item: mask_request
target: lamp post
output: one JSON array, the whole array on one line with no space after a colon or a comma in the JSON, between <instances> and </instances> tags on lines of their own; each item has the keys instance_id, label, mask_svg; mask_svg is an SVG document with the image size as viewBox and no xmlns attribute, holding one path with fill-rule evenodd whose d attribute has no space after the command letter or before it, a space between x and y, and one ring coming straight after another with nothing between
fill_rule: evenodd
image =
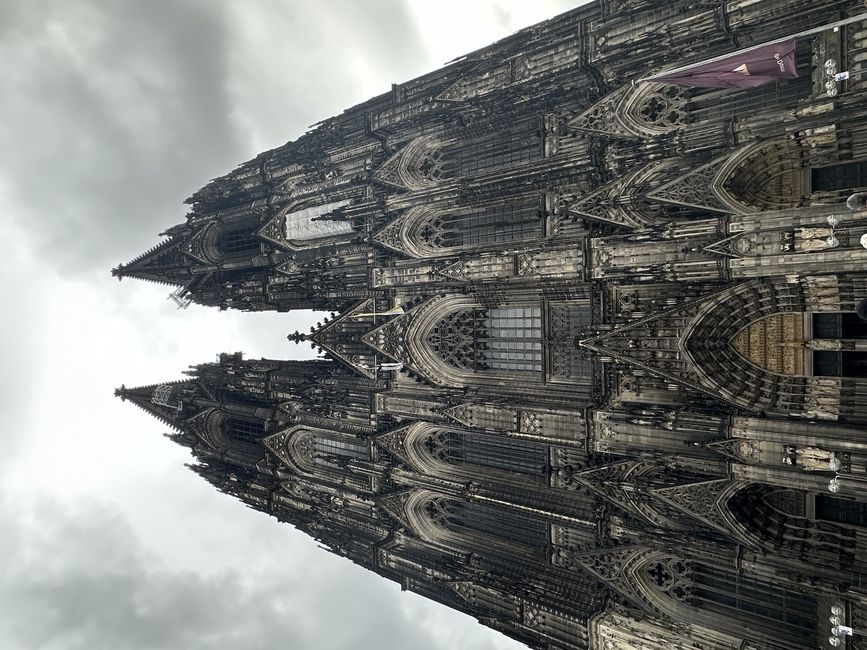
<instances>
[{"instance_id":1,"label":"lamp post","mask_svg":"<svg viewBox=\"0 0 867 650\"><path fill-rule=\"evenodd\" d=\"M831 626L830 630L831 634L828 638L828 643L833 647L838 647L842 645L846 636L853 636L854 630L845 624L845 609L842 604L833 604L830 608L829 622Z\"/></svg>"}]
</instances>

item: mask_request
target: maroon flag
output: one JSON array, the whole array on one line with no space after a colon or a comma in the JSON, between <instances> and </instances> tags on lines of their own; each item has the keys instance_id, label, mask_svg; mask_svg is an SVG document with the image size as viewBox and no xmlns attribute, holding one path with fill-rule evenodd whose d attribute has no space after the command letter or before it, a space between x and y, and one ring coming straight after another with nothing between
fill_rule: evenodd
<instances>
[{"instance_id":1,"label":"maroon flag","mask_svg":"<svg viewBox=\"0 0 867 650\"><path fill-rule=\"evenodd\" d=\"M736 52L729 55L651 76L645 80L697 87L718 88L752 88L780 79L798 77L795 62L795 38L790 39Z\"/></svg>"}]
</instances>

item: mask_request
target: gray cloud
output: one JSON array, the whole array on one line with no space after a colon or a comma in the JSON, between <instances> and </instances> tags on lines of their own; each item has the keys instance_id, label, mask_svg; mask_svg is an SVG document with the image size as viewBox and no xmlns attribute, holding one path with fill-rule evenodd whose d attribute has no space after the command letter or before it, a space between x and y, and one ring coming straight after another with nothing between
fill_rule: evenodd
<instances>
[{"instance_id":1,"label":"gray cloud","mask_svg":"<svg viewBox=\"0 0 867 650\"><path fill-rule=\"evenodd\" d=\"M98 268L102 270L150 245L158 228L177 222L183 216L182 199L208 178L230 168L246 154L237 125L233 123L226 88L227 21L219 3L120 0L116 2L41 0L26 3L5 2L0 10L4 32L0 52L4 64L0 77L5 90L0 99L0 120L14 127L0 130L0 168L11 191L17 221L33 233L48 262L69 272Z\"/></svg>"},{"instance_id":2,"label":"gray cloud","mask_svg":"<svg viewBox=\"0 0 867 650\"><path fill-rule=\"evenodd\" d=\"M231 568L207 574L169 570L143 551L123 515L104 504L83 501L72 507L44 499L23 515L8 503L0 507L0 547L5 561L0 569L0 632L6 649L85 650L120 650L246 648L301 648L332 650L365 648L433 650L441 645L421 633L418 625L399 612L397 587L379 579L372 583L365 572L336 557L337 571L296 564L276 553L271 571L263 572L257 567L246 573ZM482 650L496 646L473 637L471 648ZM232 552L244 554L250 549L236 548Z\"/></svg>"},{"instance_id":3,"label":"gray cloud","mask_svg":"<svg viewBox=\"0 0 867 650\"><path fill-rule=\"evenodd\" d=\"M253 133L258 150L270 148L301 135L312 124L341 112L352 105L389 90L389 83L405 81L426 71L429 64L416 23L405 4L391 0L323 0L319 2L294 1L272 4L268 12L250 12L245 4L228 2L229 12L233 18L233 46L230 53L231 91L238 119Z\"/></svg>"},{"instance_id":4,"label":"gray cloud","mask_svg":"<svg viewBox=\"0 0 867 650\"><path fill-rule=\"evenodd\" d=\"M19 238L15 228L6 231L8 241L17 243L8 248L2 276L4 318L0 319L0 356L3 360L0 382L0 403L3 407L0 425L0 478L4 467L12 462L19 448L27 444L26 432L30 430L35 420L34 414L46 407L40 387L45 360L44 339L51 335L51 299L39 273L34 271L28 263L30 254Z\"/></svg>"}]
</instances>

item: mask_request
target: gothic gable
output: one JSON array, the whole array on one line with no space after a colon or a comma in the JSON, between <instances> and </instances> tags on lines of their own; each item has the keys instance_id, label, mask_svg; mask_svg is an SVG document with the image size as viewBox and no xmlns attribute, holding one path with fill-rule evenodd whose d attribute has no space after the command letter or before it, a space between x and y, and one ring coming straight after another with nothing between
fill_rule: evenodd
<instances>
[{"instance_id":1,"label":"gothic gable","mask_svg":"<svg viewBox=\"0 0 867 650\"><path fill-rule=\"evenodd\" d=\"M220 428L220 423L222 418L218 409L211 408L206 409L183 422L183 427L194 434L200 439L210 448L215 451L219 451L226 447Z\"/></svg>"},{"instance_id":2,"label":"gothic gable","mask_svg":"<svg viewBox=\"0 0 867 650\"><path fill-rule=\"evenodd\" d=\"M714 189L719 172L727 157L720 157L710 162L696 166L690 165L688 171L667 182L648 193L647 198L671 204L697 208L717 212L732 212L736 210L719 198Z\"/></svg>"},{"instance_id":3,"label":"gothic gable","mask_svg":"<svg viewBox=\"0 0 867 650\"><path fill-rule=\"evenodd\" d=\"M277 213L267 220L258 230L256 234L263 239L275 245L279 248L287 250L291 250L292 248L286 236L284 225L284 219L282 213Z\"/></svg>"},{"instance_id":4,"label":"gothic gable","mask_svg":"<svg viewBox=\"0 0 867 650\"><path fill-rule=\"evenodd\" d=\"M433 188L439 183L443 175L441 156L441 150L447 143L436 136L430 135L423 135L415 138L386 160L372 175L372 180L398 189L417 191Z\"/></svg>"},{"instance_id":5,"label":"gothic gable","mask_svg":"<svg viewBox=\"0 0 867 650\"><path fill-rule=\"evenodd\" d=\"M205 264L210 264L218 261L220 257L213 244L213 232L216 228L216 223L209 223L199 229L183 244L182 248L183 252L195 261Z\"/></svg>"},{"instance_id":6,"label":"gothic gable","mask_svg":"<svg viewBox=\"0 0 867 650\"><path fill-rule=\"evenodd\" d=\"M671 527L673 523L642 501L638 484L642 481L641 477L654 471L654 467L638 461L628 461L582 470L574 475L573 480L578 484L598 494L622 509L647 519L655 525Z\"/></svg>"},{"instance_id":7,"label":"gothic gable","mask_svg":"<svg viewBox=\"0 0 867 650\"><path fill-rule=\"evenodd\" d=\"M568 213L573 217L582 217L611 224L630 230L646 227L655 223L657 210L649 209L643 196L645 183L660 173L660 169L668 163L662 162L641 166L603 185L582 198L568 205Z\"/></svg>"},{"instance_id":8,"label":"gothic gable","mask_svg":"<svg viewBox=\"0 0 867 650\"><path fill-rule=\"evenodd\" d=\"M646 611L657 614L658 610L642 590L634 574L644 565L653 554L648 547L637 545L619 547L582 552L562 550L555 555L554 564L561 566L580 569L614 590L629 601L638 605Z\"/></svg>"},{"instance_id":9,"label":"gothic gable","mask_svg":"<svg viewBox=\"0 0 867 650\"><path fill-rule=\"evenodd\" d=\"M704 301L699 299L632 322L600 335L580 341L580 345L604 356L609 356L622 363L648 371L675 382L707 393L709 388L701 384L695 369L684 356L681 341L683 333L688 325L695 317Z\"/></svg>"},{"instance_id":10,"label":"gothic gable","mask_svg":"<svg viewBox=\"0 0 867 650\"><path fill-rule=\"evenodd\" d=\"M416 495L417 490L413 489L405 490L391 493L377 499L377 505L390 516L406 529L414 531L413 523L408 514L411 498Z\"/></svg>"},{"instance_id":11,"label":"gothic gable","mask_svg":"<svg viewBox=\"0 0 867 650\"><path fill-rule=\"evenodd\" d=\"M413 365L406 339L409 327L413 321L414 316L412 311L394 318L362 337L363 342L394 360L409 365Z\"/></svg>"},{"instance_id":12,"label":"gothic gable","mask_svg":"<svg viewBox=\"0 0 867 650\"><path fill-rule=\"evenodd\" d=\"M421 257L408 240L408 225L413 219L414 214L419 211L423 211L427 208L419 207L413 207L398 214L395 218L374 234L372 238L374 242L384 247L399 253L412 257Z\"/></svg>"},{"instance_id":13,"label":"gothic gable","mask_svg":"<svg viewBox=\"0 0 867 650\"><path fill-rule=\"evenodd\" d=\"M728 536L732 535L733 531L724 513L726 500L742 486L738 483L733 483L729 478L668 487L651 490L654 496L680 511L702 522L708 526Z\"/></svg>"},{"instance_id":14,"label":"gothic gable","mask_svg":"<svg viewBox=\"0 0 867 650\"><path fill-rule=\"evenodd\" d=\"M406 437L411 425L379 435L374 438L374 443L381 448L397 459L407 464L411 462L405 445Z\"/></svg>"},{"instance_id":15,"label":"gothic gable","mask_svg":"<svg viewBox=\"0 0 867 650\"><path fill-rule=\"evenodd\" d=\"M288 452L288 445L289 441L296 429L295 427L289 427L262 439L262 442L268 450L275 454L287 467L292 467L294 463Z\"/></svg>"},{"instance_id":16,"label":"gothic gable","mask_svg":"<svg viewBox=\"0 0 867 650\"><path fill-rule=\"evenodd\" d=\"M571 120L567 125L572 129L595 132L621 138L645 138L668 133L684 126L686 122L688 99L686 89L675 85L651 83L643 83L636 85L625 85L602 98L590 108Z\"/></svg>"},{"instance_id":17,"label":"gothic gable","mask_svg":"<svg viewBox=\"0 0 867 650\"><path fill-rule=\"evenodd\" d=\"M326 323L309 335L309 339L333 357L364 376L371 379L375 378L377 361L367 348L354 338L367 330L376 319L375 300L371 298L361 301L344 313ZM384 315L380 317L389 318Z\"/></svg>"}]
</instances>

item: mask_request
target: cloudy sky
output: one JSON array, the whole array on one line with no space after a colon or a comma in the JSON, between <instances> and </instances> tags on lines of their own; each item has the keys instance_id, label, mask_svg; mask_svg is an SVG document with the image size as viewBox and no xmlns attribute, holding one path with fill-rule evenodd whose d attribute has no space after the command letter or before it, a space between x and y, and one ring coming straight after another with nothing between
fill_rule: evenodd
<instances>
[{"instance_id":1,"label":"cloudy sky","mask_svg":"<svg viewBox=\"0 0 867 650\"><path fill-rule=\"evenodd\" d=\"M227 648L489 650L519 647L469 618L429 602L321 550L308 538L218 493L182 466L189 456L161 435L165 428L143 412L112 397L113 387L176 379L187 365L213 359L216 352L242 350L250 357L299 358L310 351L287 342L285 334L316 321L315 314L231 314L194 306L179 312L166 298L167 288L130 280L118 283L108 271L157 242L157 232L184 219L183 199L204 183L257 153L299 136L310 124L521 28L571 8L578 0L295 0L247 2L224 0L0 0L0 201L7 242L7 261L0 270L5 317L0 322L2 413L0 468L0 646L5 650L115 650Z\"/></svg>"}]
</instances>

